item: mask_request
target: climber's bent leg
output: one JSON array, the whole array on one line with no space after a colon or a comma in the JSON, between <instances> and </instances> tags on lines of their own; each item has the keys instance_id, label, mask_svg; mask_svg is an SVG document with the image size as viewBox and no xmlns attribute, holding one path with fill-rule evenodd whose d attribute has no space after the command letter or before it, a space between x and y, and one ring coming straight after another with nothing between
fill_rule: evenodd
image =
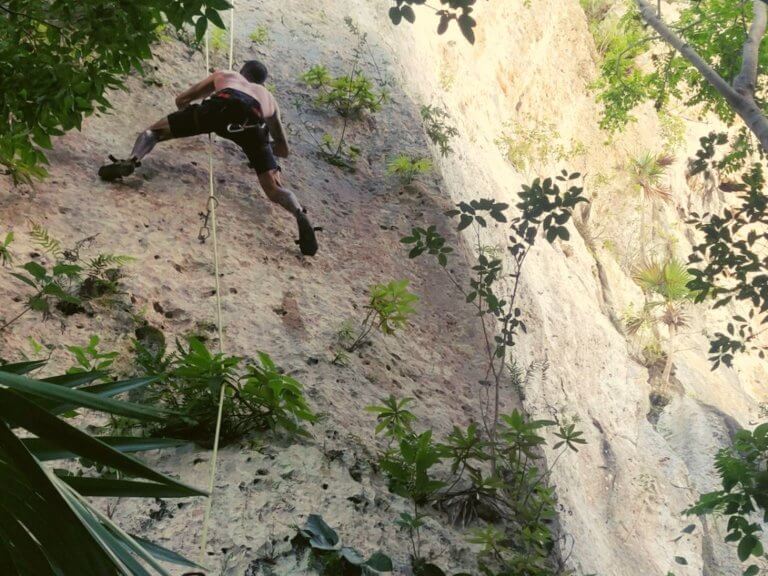
<instances>
[{"instance_id":1,"label":"climber's bent leg","mask_svg":"<svg viewBox=\"0 0 768 576\"><path fill-rule=\"evenodd\" d=\"M302 208L293 192L283 187L280 177L280 173L279 169L272 169L272 170L258 174L259 182L267 197L273 202L279 205L294 215L298 212L302 211Z\"/></svg>"},{"instance_id":2,"label":"climber's bent leg","mask_svg":"<svg viewBox=\"0 0 768 576\"><path fill-rule=\"evenodd\" d=\"M155 145L159 142L174 138L170 126L168 118L163 118L155 123L139 134L134 144L130 157L124 160L120 160L110 155L111 164L104 165L99 169L98 174L103 180L111 181L131 175L140 164L141 159L151 152Z\"/></svg>"},{"instance_id":3,"label":"climber's bent leg","mask_svg":"<svg viewBox=\"0 0 768 576\"><path fill-rule=\"evenodd\" d=\"M138 161L145 157L154 147L157 143L174 138L171 131L168 118L163 118L138 135L131 153L131 158Z\"/></svg>"},{"instance_id":4,"label":"climber's bent leg","mask_svg":"<svg viewBox=\"0 0 768 576\"><path fill-rule=\"evenodd\" d=\"M274 168L268 171L259 173L258 178L263 189L268 198L290 212L296 218L299 232L299 244L302 254L312 256L316 254L318 247L315 231L305 211L301 206L293 193L282 185L279 168Z\"/></svg>"}]
</instances>

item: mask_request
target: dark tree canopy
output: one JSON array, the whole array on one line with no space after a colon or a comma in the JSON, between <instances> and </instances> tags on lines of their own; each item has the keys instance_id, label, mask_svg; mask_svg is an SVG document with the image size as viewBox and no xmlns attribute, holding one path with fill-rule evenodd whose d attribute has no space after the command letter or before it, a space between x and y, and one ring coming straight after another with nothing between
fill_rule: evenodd
<instances>
[{"instance_id":1,"label":"dark tree canopy","mask_svg":"<svg viewBox=\"0 0 768 576\"><path fill-rule=\"evenodd\" d=\"M142 61L151 57L151 47L166 24L178 28L195 23L198 36L203 34L209 20L224 27L217 11L230 8L226 0L147 0L140 2L117 0L94 0L83 2L56 0L7 0L0 3L0 114L2 121L0 132L0 162L15 180L45 176L45 155L42 149L51 148L51 137L81 126L83 118L97 110L103 111L110 107L105 92L121 85L121 78L133 70L141 69Z\"/></svg>"}]
</instances>

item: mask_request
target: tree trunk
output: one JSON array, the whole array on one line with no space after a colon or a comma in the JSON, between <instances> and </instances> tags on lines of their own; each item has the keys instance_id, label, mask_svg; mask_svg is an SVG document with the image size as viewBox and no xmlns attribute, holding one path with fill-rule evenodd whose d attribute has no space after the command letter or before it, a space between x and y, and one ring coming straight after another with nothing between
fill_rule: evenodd
<instances>
[{"instance_id":1,"label":"tree trunk","mask_svg":"<svg viewBox=\"0 0 768 576\"><path fill-rule=\"evenodd\" d=\"M768 151L768 119L755 101L753 91L756 84L757 60L760 44L765 33L766 5L762 0L753 0L754 19L744 46L742 71L736 78L738 90L725 80L688 44L662 21L653 6L646 0L635 0L643 20L657 32L664 42L670 45L684 58L700 72L706 81L710 83L726 100L732 109L745 123L758 139L763 149Z\"/></svg>"},{"instance_id":2,"label":"tree trunk","mask_svg":"<svg viewBox=\"0 0 768 576\"><path fill-rule=\"evenodd\" d=\"M676 329L674 325L668 325L669 335L667 357L662 377L662 390L666 390L668 389L673 363L674 348L675 342Z\"/></svg>"}]
</instances>

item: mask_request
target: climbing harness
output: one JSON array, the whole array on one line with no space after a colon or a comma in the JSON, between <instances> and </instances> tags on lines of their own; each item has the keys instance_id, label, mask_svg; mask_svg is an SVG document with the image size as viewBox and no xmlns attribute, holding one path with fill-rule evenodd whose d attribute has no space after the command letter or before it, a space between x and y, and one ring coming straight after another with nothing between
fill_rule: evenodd
<instances>
[{"instance_id":1,"label":"climbing harness","mask_svg":"<svg viewBox=\"0 0 768 576\"><path fill-rule=\"evenodd\" d=\"M208 152L209 194L206 204L207 214L200 232L208 229L208 222L210 217L210 234L213 249L215 297L216 303L216 320L219 345L219 353L224 354L222 318L222 307L220 281L216 210L218 204L214 180L213 157L213 139L210 133L208 139ZM226 387L222 384L219 392L217 416L211 461L208 490L200 544L200 564L203 565L205 561L208 533L214 493L225 393ZM235 2L232 0L230 12L229 51L229 70L233 70L233 65L235 10ZM206 75L210 73L210 55L209 34L206 30L205 41L205 61Z\"/></svg>"}]
</instances>

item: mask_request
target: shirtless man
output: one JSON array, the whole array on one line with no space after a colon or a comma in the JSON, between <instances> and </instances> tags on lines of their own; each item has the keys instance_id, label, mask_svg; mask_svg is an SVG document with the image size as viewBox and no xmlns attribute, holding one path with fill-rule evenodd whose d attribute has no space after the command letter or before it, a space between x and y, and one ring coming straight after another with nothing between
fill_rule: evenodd
<instances>
[{"instance_id":1,"label":"shirtless man","mask_svg":"<svg viewBox=\"0 0 768 576\"><path fill-rule=\"evenodd\" d=\"M217 71L180 94L175 100L178 110L152 125L138 136L128 160L118 160L111 156L112 163L101 167L98 174L102 179L110 181L130 175L158 142L213 132L238 144L247 156L267 197L294 215L297 221L299 233L299 244L302 254L312 256L317 252L318 247L313 227L294 194L282 185L279 166L274 156L285 158L290 154L277 102L263 84L267 77L267 69L262 63L252 60L246 62L239 72ZM196 100L203 100L198 104L191 104ZM275 141L270 144L270 134Z\"/></svg>"}]
</instances>

